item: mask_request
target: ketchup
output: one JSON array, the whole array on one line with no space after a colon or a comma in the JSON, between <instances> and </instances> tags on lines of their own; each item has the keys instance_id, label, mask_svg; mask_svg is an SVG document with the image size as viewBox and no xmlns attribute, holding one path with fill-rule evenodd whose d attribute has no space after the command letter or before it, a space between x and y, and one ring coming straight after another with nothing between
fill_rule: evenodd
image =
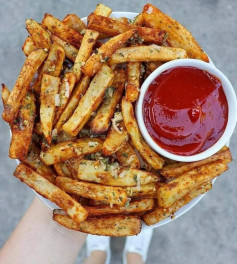
<instances>
[{"instance_id":1,"label":"ketchup","mask_svg":"<svg viewBox=\"0 0 237 264\"><path fill-rule=\"evenodd\" d=\"M185 156L197 154L209 148L220 139L226 127L228 118L228 106L226 97L224 93L221 81L213 75L207 72L194 67L185 67L181 66L172 68L161 73L149 86L144 98L143 109L143 114L145 125L150 135L159 146L171 153Z\"/></svg>"}]
</instances>

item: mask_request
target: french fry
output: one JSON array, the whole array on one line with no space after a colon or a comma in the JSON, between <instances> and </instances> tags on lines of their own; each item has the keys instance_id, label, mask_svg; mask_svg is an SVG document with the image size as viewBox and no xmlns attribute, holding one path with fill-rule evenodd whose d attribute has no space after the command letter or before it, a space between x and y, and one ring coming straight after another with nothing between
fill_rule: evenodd
<instances>
[{"instance_id":1,"label":"french fry","mask_svg":"<svg viewBox=\"0 0 237 264\"><path fill-rule=\"evenodd\" d=\"M187 54L185 50L181 48L177 48L160 46L153 44L152 45L146 46L138 46L121 48L116 51L111 57L109 61L110 65L127 62L132 62L153 61L160 61L164 62L179 59L187 58Z\"/></svg>"},{"instance_id":2,"label":"french fry","mask_svg":"<svg viewBox=\"0 0 237 264\"><path fill-rule=\"evenodd\" d=\"M116 36L123 33L133 29L137 30L137 36L134 36L132 40L133 42L142 43L143 41L161 45L164 41L166 37L166 32L161 30L147 27L142 27L134 25L121 22L121 20L111 18L98 15L91 13L88 18L88 28L99 31L100 32L107 35L112 36Z\"/></svg>"},{"instance_id":3,"label":"french fry","mask_svg":"<svg viewBox=\"0 0 237 264\"><path fill-rule=\"evenodd\" d=\"M105 215L114 214L121 214L136 213L141 212L148 211L153 209L155 205L154 199L149 198L145 198L140 200L130 202L125 204L125 206L123 207L116 205L115 205L112 207L108 205L100 206L95 207L85 206L85 208L88 212L89 216Z\"/></svg>"},{"instance_id":4,"label":"french fry","mask_svg":"<svg viewBox=\"0 0 237 264\"><path fill-rule=\"evenodd\" d=\"M143 22L148 26L166 31L168 35L168 41L171 46L176 47L182 48L186 50L188 54L188 57L196 59L200 59L204 61L209 62L208 56L204 52L190 32L183 26L178 22L176 20L172 19L167 15L163 13L156 7L151 4L148 4L143 7Z\"/></svg>"},{"instance_id":5,"label":"french fry","mask_svg":"<svg viewBox=\"0 0 237 264\"><path fill-rule=\"evenodd\" d=\"M209 181L218 176L229 168L227 166L222 160L216 160L216 161L209 163L185 173L171 181L159 187L157 193L158 203L160 207L168 208L176 201L188 193L189 191L197 186Z\"/></svg>"},{"instance_id":6,"label":"french fry","mask_svg":"<svg viewBox=\"0 0 237 264\"><path fill-rule=\"evenodd\" d=\"M56 43L53 43L50 48L48 57L38 75L32 86L32 90L36 92L37 96L38 95L40 94L42 82L43 74L48 74L55 77L59 77L62 69L63 62L65 58L65 54L64 50L61 46Z\"/></svg>"},{"instance_id":7,"label":"french fry","mask_svg":"<svg viewBox=\"0 0 237 264\"><path fill-rule=\"evenodd\" d=\"M60 143L59 143L48 148L46 151L42 151L40 155L41 160L47 165L51 165L56 163L60 163L71 158L93 153L100 151L102 147L103 141L102 139L98 138L85 138L81 139L77 139L76 141L68 141Z\"/></svg>"},{"instance_id":8,"label":"french fry","mask_svg":"<svg viewBox=\"0 0 237 264\"><path fill-rule=\"evenodd\" d=\"M52 34L51 36L52 42L55 42L56 43L62 47L63 47L63 48L65 52L65 56L69 59L74 62L76 58L78 51L78 49L77 49L73 46L67 42L63 40Z\"/></svg>"},{"instance_id":9,"label":"french fry","mask_svg":"<svg viewBox=\"0 0 237 264\"><path fill-rule=\"evenodd\" d=\"M41 125L39 121L37 124L36 122L33 132L39 136L43 136L42 126Z\"/></svg>"},{"instance_id":10,"label":"french fry","mask_svg":"<svg viewBox=\"0 0 237 264\"><path fill-rule=\"evenodd\" d=\"M82 40L80 48L76 57L73 69L73 71L76 75L77 77L77 81L79 81L82 73L81 69L82 67L86 62L90 56L92 52L92 50L98 38L99 34L98 32L93 30L87 29Z\"/></svg>"},{"instance_id":11,"label":"french fry","mask_svg":"<svg viewBox=\"0 0 237 264\"><path fill-rule=\"evenodd\" d=\"M27 155L25 158L19 160L23 163L27 165L33 169L40 174L40 175L48 180L53 183L55 182L55 176L54 172L52 168L44 164L43 163L40 159L39 154L40 156L40 150L37 146L34 141L32 141Z\"/></svg>"},{"instance_id":12,"label":"french fry","mask_svg":"<svg viewBox=\"0 0 237 264\"><path fill-rule=\"evenodd\" d=\"M13 124L11 124L11 128L12 134L10 146L9 151L9 157L13 159L24 159L27 155L30 146L34 124L36 108L35 103L35 97L33 93L28 93L23 100L22 105L20 109L19 114L17 118Z\"/></svg>"},{"instance_id":13,"label":"french fry","mask_svg":"<svg viewBox=\"0 0 237 264\"><path fill-rule=\"evenodd\" d=\"M56 123L59 119L61 115L68 103L72 92L74 88L74 86L76 82L76 76L74 73L70 72L69 72L65 74L62 80L59 90L60 105L56 107L55 117L54 118L54 122L52 123L56 124Z\"/></svg>"},{"instance_id":14,"label":"french fry","mask_svg":"<svg viewBox=\"0 0 237 264\"><path fill-rule=\"evenodd\" d=\"M19 76L11 93L8 99L5 110L4 111L2 116L5 121L9 123L12 123L17 116L23 99L26 95L29 88L31 82L36 72L45 59L47 55L47 54L43 49L39 49L37 50L32 52L26 59Z\"/></svg>"},{"instance_id":15,"label":"french fry","mask_svg":"<svg viewBox=\"0 0 237 264\"><path fill-rule=\"evenodd\" d=\"M144 198L142 197L151 198L157 198L157 183L148 183L150 184L141 185L140 188L137 186L127 187L123 187L126 191L127 196L133 198Z\"/></svg>"},{"instance_id":16,"label":"french fry","mask_svg":"<svg viewBox=\"0 0 237 264\"><path fill-rule=\"evenodd\" d=\"M67 141L75 141L77 138L68 134L67 133L63 131L64 132L58 133L60 134L56 133L54 134L56 134L54 139L54 143L57 143L55 144Z\"/></svg>"},{"instance_id":17,"label":"french fry","mask_svg":"<svg viewBox=\"0 0 237 264\"><path fill-rule=\"evenodd\" d=\"M140 13L140 14L136 16L132 22L132 24L139 26L142 26L143 24L143 13Z\"/></svg>"},{"instance_id":18,"label":"french fry","mask_svg":"<svg viewBox=\"0 0 237 264\"><path fill-rule=\"evenodd\" d=\"M86 76L83 76L81 80L76 86L73 91L72 95L67 105L56 124L55 127L56 128L58 133L62 131L62 127L68 120L72 115L76 108L80 100L86 92L87 89L90 83L90 77Z\"/></svg>"},{"instance_id":19,"label":"french fry","mask_svg":"<svg viewBox=\"0 0 237 264\"><path fill-rule=\"evenodd\" d=\"M138 186L154 182L158 182L160 179L159 177L151 173L141 170L130 168L125 168L119 167L117 163L109 164L107 160L91 161L93 160L83 160L79 162L78 173L78 179L85 181L89 181L103 184L113 186Z\"/></svg>"},{"instance_id":20,"label":"french fry","mask_svg":"<svg viewBox=\"0 0 237 264\"><path fill-rule=\"evenodd\" d=\"M173 203L170 207L166 208L158 207L156 208L151 212L146 213L143 217L144 222L149 226L159 222L167 218L168 217L173 216L175 212L188 203L193 199L202 194L212 189L212 183L208 182L193 189L180 199Z\"/></svg>"},{"instance_id":21,"label":"french fry","mask_svg":"<svg viewBox=\"0 0 237 264\"><path fill-rule=\"evenodd\" d=\"M71 178L71 173L68 167L65 162L61 163L58 163L53 165L55 172L56 170L57 176L59 176Z\"/></svg>"},{"instance_id":22,"label":"french fry","mask_svg":"<svg viewBox=\"0 0 237 264\"><path fill-rule=\"evenodd\" d=\"M160 172L164 177L169 178L174 178L179 176L191 170L199 167L209 163L217 160L221 160L225 163L228 163L232 161L232 156L230 151L228 147L224 147L224 148L212 156L203 160L198 161L194 162L187 163L183 162L176 163L169 165L166 166L161 169Z\"/></svg>"},{"instance_id":23,"label":"french fry","mask_svg":"<svg viewBox=\"0 0 237 264\"><path fill-rule=\"evenodd\" d=\"M4 108L6 107L7 102L10 95L10 92L7 86L3 83L2 84L2 91L1 89L2 94L1 97L2 95L2 100Z\"/></svg>"},{"instance_id":24,"label":"french fry","mask_svg":"<svg viewBox=\"0 0 237 264\"><path fill-rule=\"evenodd\" d=\"M65 165L67 166L69 171L70 171L71 178L76 179L78 179L78 169L80 161L83 159L83 156L79 156L79 157L69 159L65 161Z\"/></svg>"},{"instance_id":25,"label":"french fry","mask_svg":"<svg viewBox=\"0 0 237 264\"><path fill-rule=\"evenodd\" d=\"M108 130L110 125L110 121L114 114L115 109L121 98L125 87L126 78L126 74L124 70L115 70L114 73L114 80L111 87L108 87L108 88L105 94L105 98L97 112L95 116L90 124L91 131L94 133L102 133Z\"/></svg>"},{"instance_id":26,"label":"french fry","mask_svg":"<svg viewBox=\"0 0 237 264\"><path fill-rule=\"evenodd\" d=\"M81 33L82 30L86 28L86 26L84 22L75 14L67 14L63 20L62 19L62 23L63 23L68 26L68 27L73 29L79 33Z\"/></svg>"},{"instance_id":27,"label":"french fry","mask_svg":"<svg viewBox=\"0 0 237 264\"><path fill-rule=\"evenodd\" d=\"M124 167L136 168L139 169L140 167L140 162L138 157L135 152L133 147L127 142L126 143L126 144L119 149L115 154L116 154L116 157L120 164Z\"/></svg>"},{"instance_id":28,"label":"french fry","mask_svg":"<svg viewBox=\"0 0 237 264\"><path fill-rule=\"evenodd\" d=\"M91 217L86 220L80 224L78 224L74 221L68 216L57 212L59 211L54 210L53 220L65 227L73 230L91 234L96 235L111 236L116 237L137 235L141 230L141 222L140 218L136 216L116 215L105 215L95 217Z\"/></svg>"},{"instance_id":29,"label":"french fry","mask_svg":"<svg viewBox=\"0 0 237 264\"><path fill-rule=\"evenodd\" d=\"M47 74L43 74L42 81L40 102L41 100L40 109L40 121L43 133L46 140L49 145L51 144L52 136L52 130L55 113L56 107L56 97L59 91L60 79L59 77L55 77Z\"/></svg>"},{"instance_id":30,"label":"french fry","mask_svg":"<svg viewBox=\"0 0 237 264\"><path fill-rule=\"evenodd\" d=\"M127 100L131 102L135 102L137 99L139 95L140 87L140 79L141 63L139 62L130 62L127 64L127 68L128 82L126 88L126 93L125 97Z\"/></svg>"},{"instance_id":31,"label":"french fry","mask_svg":"<svg viewBox=\"0 0 237 264\"><path fill-rule=\"evenodd\" d=\"M46 13L42 21L42 26L53 34L57 36L63 40L69 43L76 48L79 48L80 46L81 41L83 37L84 36L73 29L69 27L59 20L53 16L49 14Z\"/></svg>"},{"instance_id":32,"label":"french fry","mask_svg":"<svg viewBox=\"0 0 237 264\"><path fill-rule=\"evenodd\" d=\"M134 145L144 160L155 169L161 169L163 165L164 161L156 152L154 152L144 140L139 130L138 125L135 118L132 104L125 99L123 99L122 102L122 112L124 120L125 126L129 134Z\"/></svg>"},{"instance_id":33,"label":"french fry","mask_svg":"<svg viewBox=\"0 0 237 264\"><path fill-rule=\"evenodd\" d=\"M97 109L103 98L106 89L111 85L113 81L114 75L112 71L108 66L104 65L99 71L93 79L88 89L85 94L80 101L76 109L73 114L70 118L63 126L63 130L71 135L77 135L84 126L89 119L91 115L91 113Z\"/></svg>"},{"instance_id":34,"label":"french fry","mask_svg":"<svg viewBox=\"0 0 237 264\"><path fill-rule=\"evenodd\" d=\"M99 5L98 3L94 11L94 14L103 16L108 17L109 17L112 12L112 9L108 7L103 4L100 3Z\"/></svg>"},{"instance_id":35,"label":"french fry","mask_svg":"<svg viewBox=\"0 0 237 264\"><path fill-rule=\"evenodd\" d=\"M70 193L78 195L86 198L93 199L98 201L102 201L110 203L111 205L115 204L117 205L124 206L127 200L126 192L121 188L117 187L105 186L97 184L85 182L81 182L64 177L57 177L56 180L56 185L61 189L68 193Z\"/></svg>"},{"instance_id":36,"label":"french fry","mask_svg":"<svg viewBox=\"0 0 237 264\"><path fill-rule=\"evenodd\" d=\"M122 46L136 31L137 30L130 30L126 32L112 38L105 43L99 48L97 53L93 53L82 68L82 70L85 75L92 76L96 74L96 73L101 67L112 55L112 54Z\"/></svg>"},{"instance_id":37,"label":"french fry","mask_svg":"<svg viewBox=\"0 0 237 264\"><path fill-rule=\"evenodd\" d=\"M49 49L51 44L50 35L43 27L34 20L32 19L27 19L25 23L26 23L26 28L31 36L34 43L37 48L43 48Z\"/></svg>"},{"instance_id":38,"label":"french fry","mask_svg":"<svg viewBox=\"0 0 237 264\"><path fill-rule=\"evenodd\" d=\"M118 127L116 123L115 125L117 126L114 128L112 125L111 127L104 142L103 146L102 151L105 156L109 156L116 152L125 145L129 137L123 121L119 122L119 126ZM116 130L114 129L116 128Z\"/></svg>"},{"instance_id":39,"label":"french fry","mask_svg":"<svg viewBox=\"0 0 237 264\"><path fill-rule=\"evenodd\" d=\"M57 205L65 211L75 222L79 223L85 220L88 214L86 210L76 201L63 191L36 172L29 167L23 164L19 164L14 172L14 176L18 178L23 182L33 189L38 193L44 197L48 199Z\"/></svg>"},{"instance_id":40,"label":"french fry","mask_svg":"<svg viewBox=\"0 0 237 264\"><path fill-rule=\"evenodd\" d=\"M25 40L24 45L23 43L22 49L23 53L27 56L29 56L29 54L37 49L37 48L34 43L31 36L28 36Z\"/></svg>"}]
</instances>

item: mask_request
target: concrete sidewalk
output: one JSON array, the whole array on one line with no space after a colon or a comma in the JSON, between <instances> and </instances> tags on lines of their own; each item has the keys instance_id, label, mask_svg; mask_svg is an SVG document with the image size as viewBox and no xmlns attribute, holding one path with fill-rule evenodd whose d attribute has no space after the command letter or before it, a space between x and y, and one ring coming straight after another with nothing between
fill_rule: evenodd
<instances>
[{"instance_id":1,"label":"concrete sidewalk","mask_svg":"<svg viewBox=\"0 0 237 264\"><path fill-rule=\"evenodd\" d=\"M149 251L147 263L184 264L233 264L237 263L237 206L236 199L237 195L236 180L237 169L236 161L231 164L228 172L216 181L213 189L192 210L180 218L167 225L161 227L155 230ZM162 1L150 1L163 11L178 20L190 30L219 69L223 71L234 85L237 83L236 67L237 55L237 41L236 19L237 1L233 0L228 1L222 0L208 0L184 1L164 0ZM20 49L27 34L24 23L26 18L33 18L40 22L44 13L50 13L61 19L68 13L75 13L82 18L92 12L98 1L61 0L55 1L50 0L46 1L16 0L6 1L0 0L0 55L1 59L0 70L0 81L5 83L12 88L24 60L24 56ZM16 165L15 161L8 159L9 137L9 129L5 123L0 122L0 147L1 168L0 175L0 248L14 229L25 211L30 204L34 195L32 191L13 177L12 173ZM142 0L133 1L118 0L110 1L102 1L116 11L129 11L140 12L146 1ZM117 238L112 240L112 264L121 263L124 239ZM237 141L235 132L231 142L231 148L235 161L237 158ZM78 259L79 264L85 255L84 247Z\"/></svg>"}]
</instances>

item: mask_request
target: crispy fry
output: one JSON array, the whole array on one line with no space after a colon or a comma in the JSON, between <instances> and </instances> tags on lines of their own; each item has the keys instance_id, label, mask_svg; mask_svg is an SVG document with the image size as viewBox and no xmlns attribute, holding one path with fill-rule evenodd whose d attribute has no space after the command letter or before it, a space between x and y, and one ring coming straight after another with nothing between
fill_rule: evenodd
<instances>
[{"instance_id":1,"label":"crispy fry","mask_svg":"<svg viewBox=\"0 0 237 264\"><path fill-rule=\"evenodd\" d=\"M74 221L78 223L82 222L86 219L88 214L86 210L77 202L67 194L56 186L47 180L39 174L31 169L31 168L23 164L19 164L14 173L14 176L18 178L32 188L38 193L51 201L67 212Z\"/></svg>"},{"instance_id":2,"label":"crispy fry","mask_svg":"<svg viewBox=\"0 0 237 264\"><path fill-rule=\"evenodd\" d=\"M166 47L162 46L158 46L154 44L147 46L140 46L121 48L116 51L111 57L109 61L110 65L127 62L132 62L153 61L165 61L163 62L179 59L187 58L187 55L185 50L181 48Z\"/></svg>"},{"instance_id":3,"label":"crispy fry","mask_svg":"<svg viewBox=\"0 0 237 264\"><path fill-rule=\"evenodd\" d=\"M94 11L94 14L103 16L107 17L110 16L111 12L112 14L112 9L108 7L103 4L100 3L99 5L98 3Z\"/></svg>"},{"instance_id":4,"label":"crispy fry","mask_svg":"<svg viewBox=\"0 0 237 264\"><path fill-rule=\"evenodd\" d=\"M41 100L40 109L40 121L43 133L46 140L49 145L51 144L52 136L52 130L55 113L56 107L56 97L59 91L60 79L59 77L55 77L47 74L43 74L42 81L40 102Z\"/></svg>"},{"instance_id":5,"label":"crispy fry","mask_svg":"<svg viewBox=\"0 0 237 264\"><path fill-rule=\"evenodd\" d=\"M160 207L165 207L165 208L169 207L176 201L188 193L189 191L197 186L209 181L218 176L229 168L227 166L222 160L218 160L213 162L209 163L185 173L171 181L158 188L157 195L158 199L158 203Z\"/></svg>"},{"instance_id":6,"label":"crispy fry","mask_svg":"<svg viewBox=\"0 0 237 264\"><path fill-rule=\"evenodd\" d=\"M143 217L143 219L147 225L152 225L163 220L168 217L172 216L178 210L193 199L202 194L212 189L212 184L213 183L209 182L196 187L189 192L184 196L169 207L167 208L158 207L154 209L154 211L146 213Z\"/></svg>"},{"instance_id":7,"label":"crispy fry","mask_svg":"<svg viewBox=\"0 0 237 264\"><path fill-rule=\"evenodd\" d=\"M99 48L97 53L93 53L82 68L82 70L85 75L92 76L96 74L96 73L101 67L112 55L112 54L122 46L136 31L137 30L130 30L110 39Z\"/></svg>"},{"instance_id":8,"label":"crispy fry","mask_svg":"<svg viewBox=\"0 0 237 264\"><path fill-rule=\"evenodd\" d=\"M95 116L90 124L91 131L94 133L102 133L108 130L110 125L110 121L113 115L117 105L119 102L122 96L125 86L126 78L126 74L124 70L115 70L114 73L114 80L111 87L108 87L107 92L106 90L105 98L103 102L97 112Z\"/></svg>"},{"instance_id":9,"label":"crispy fry","mask_svg":"<svg viewBox=\"0 0 237 264\"><path fill-rule=\"evenodd\" d=\"M56 172L58 176L66 177L71 178L71 173L68 167L65 162L61 163L58 163L53 165L54 169Z\"/></svg>"},{"instance_id":10,"label":"crispy fry","mask_svg":"<svg viewBox=\"0 0 237 264\"><path fill-rule=\"evenodd\" d=\"M109 202L111 205L116 204L122 206L124 206L127 200L126 192L121 188L117 187L105 186L97 184L85 182L74 180L64 177L57 177L56 180L56 185L61 189L68 193L70 193L78 195L86 198L93 199L99 201Z\"/></svg>"},{"instance_id":11,"label":"crispy fry","mask_svg":"<svg viewBox=\"0 0 237 264\"><path fill-rule=\"evenodd\" d=\"M80 161L83 159L83 156L79 156L79 157L69 159L65 161L65 165L67 166L69 171L70 171L71 178L74 179L78 179L78 169Z\"/></svg>"},{"instance_id":12,"label":"crispy fry","mask_svg":"<svg viewBox=\"0 0 237 264\"><path fill-rule=\"evenodd\" d=\"M133 198L144 198L142 197L151 198L157 198L157 183L148 183L150 184L145 184L140 186L140 188L136 186L128 187L123 187L126 191L127 196Z\"/></svg>"},{"instance_id":13,"label":"crispy fry","mask_svg":"<svg viewBox=\"0 0 237 264\"><path fill-rule=\"evenodd\" d=\"M23 99L27 93L30 84L37 70L46 58L47 54L43 49L39 49L37 50L32 52L26 59L19 76L11 93L8 99L7 104L2 116L5 121L9 123L12 123L17 116Z\"/></svg>"},{"instance_id":14,"label":"crispy fry","mask_svg":"<svg viewBox=\"0 0 237 264\"><path fill-rule=\"evenodd\" d=\"M140 167L140 162L138 157L135 152L133 147L127 142L126 143L123 147L122 147L115 153L116 155L116 157L120 164L124 167L137 168L139 169Z\"/></svg>"},{"instance_id":15,"label":"crispy fry","mask_svg":"<svg viewBox=\"0 0 237 264\"><path fill-rule=\"evenodd\" d=\"M57 222L65 227L73 230L91 234L95 235L112 236L116 237L137 235L141 230L141 222L140 218L136 216L116 215L105 215L95 217L91 217L86 220L80 224L78 224L72 220L69 216L62 214L58 213L58 211L54 210L53 220L57 221Z\"/></svg>"},{"instance_id":16,"label":"crispy fry","mask_svg":"<svg viewBox=\"0 0 237 264\"><path fill-rule=\"evenodd\" d=\"M62 46L65 52L65 56L72 61L75 61L78 51L78 49L77 49L73 46L67 42L63 40L52 34L51 36L52 42L54 42L61 46L61 48Z\"/></svg>"},{"instance_id":17,"label":"crispy fry","mask_svg":"<svg viewBox=\"0 0 237 264\"><path fill-rule=\"evenodd\" d=\"M34 43L37 48L43 48L49 49L51 44L50 35L43 27L34 20L32 19L27 19L26 22L26 28L31 36Z\"/></svg>"},{"instance_id":18,"label":"crispy fry","mask_svg":"<svg viewBox=\"0 0 237 264\"><path fill-rule=\"evenodd\" d=\"M159 181L160 179L159 177L151 173L141 170L130 168L125 168L119 167L118 163L111 164L110 165L106 159L104 160L94 161L88 160L84 160L80 161L78 169L78 178L84 181L88 181L114 186L138 186L150 183Z\"/></svg>"},{"instance_id":19,"label":"crispy fry","mask_svg":"<svg viewBox=\"0 0 237 264\"><path fill-rule=\"evenodd\" d=\"M122 102L122 111L125 125L128 132L134 145L141 155L143 159L149 163L154 169L161 169L163 165L164 161L156 152L154 152L144 140L139 130L138 125L135 118L132 104L125 99L123 99Z\"/></svg>"},{"instance_id":20,"label":"crispy fry","mask_svg":"<svg viewBox=\"0 0 237 264\"><path fill-rule=\"evenodd\" d=\"M204 61L209 62L208 56L204 52L190 32L183 26L178 22L176 20L172 19L167 15L163 13L157 8L151 4L146 4L143 9L143 20L146 25L166 31L168 35L167 39L171 46L176 47L182 48L186 50L190 58L200 59Z\"/></svg>"},{"instance_id":21,"label":"crispy fry","mask_svg":"<svg viewBox=\"0 0 237 264\"><path fill-rule=\"evenodd\" d=\"M132 24L139 26L142 26L143 24L143 13L140 13L140 14L136 16L132 22Z\"/></svg>"},{"instance_id":22,"label":"crispy fry","mask_svg":"<svg viewBox=\"0 0 237 264\"><path fill-rule=\"evenodd\" d=\"M145 198L143 199L126 203L124 207L123 207L116 205L115 205L112 207L108 205L93 207L85 206L85 209L88 211L89 215L89 216L104 215L115 214L134 213L142 212L151 210L154 208L155 204L154 199L149 198Z\"/></svg>"},{"instance_id":23,"label":"crispy fry","mask_svg":"<svg viewBox=\"0 0 237 264\"><path fill-rule=\"evenodd\" d=\"M71 97L67 105L56 124L55 127L56 128L58 133L62 131L62 127L68 120L72 115L76 108L80 100L85 93L90 83L90 77L86 76L85 76L81 79L80 83L78 83L74 89Z\"/></svg>"},{"instance_id":24,"label":"crispy fry","mask_svg":"<svg viewBox=\"0 0 237 264\"><path fill-rule=\"evenodd\" d=\"M99 34L98 32L93 30L87 29L82 40L81 45L74 63L73 71L76 75L77 77L77 81L79 81L82 73L81 69L82 67L86 62L90 56L92 52L93 47L95 44L98 38Z\"/></svg>"},{"instance_id":25,"label":"crispy fry","mask_svg":"<svg viewBox=\"0 0 237 264\"><path fill-rule=\"evenodd\" d=\"M29 56L29 54L37 49L37 48L34 43L31 36L28 36L25 40L24 45L23 43L22 49L23 53L27 56Z\"/></svg>"},{"instance_id":26,"label":"crispy fry","mask_svg":"<svg viewBox=\"0 0 237 264\"><path fill-rule=\"evenodd\" d=\"M76 76L74 73L70 72L68 73L66 73L62 80L59 90L60 106L58 106L56 107L56 111L54 119L54 125L58 121L62 113L66 107L69 100L75 84L76 82Z\"/></svg>"},{"instance_id":27,"label":"crispy fry","mask_svg":"<svg viewBox=\"0 0 237 264\"><path fill-rule=\"evenodd\" d=\"M13 124L11 126L12 135L11 140L9 151L9 157L15 159L24 159L27 155L30 146L34 124L35 114L36 110L35 101L35 97L33 93L28 93L24 99L23 100L22 105L20 109L19 114L17 118Z\"/></svg>"},{"instance_id":28,"label":"crispy fry","mask_svg":"<svg viewBox=\"0 0 237 264\"><path fill-rule=\"evenodd\" d=\"M77 135L84 126L89 119L91 115L91 113L97 109L103 98L106 88L111 85L114 77L114 75L112 71L108 66L104 65L99 71L93 79L88 89L85 94L79 102L79 103L76 109L73 114L70 118L63 126L63 130L72 135Z\"/></svg>"},{"instance_id":29,"label":"crispy fry","mask_svg":"<svg viewBox=\"0 0 237 264\"><path fill-rule=\"evenodd\" d=\"M126 88L126 93L125 97L128 101L133 102L135 102L137 99L139 95L140 87L140 79L141 63L137 62L130 62L127 64L127 68L128 82Z\"/></svg>"},{"instance_id":30,"label":"crispy fry","mask_svg":"<svg viewBox=\"0 0 237 264\"><path fill-rule=\"evenodd\" d=\"M63 23L68 26L68 27L73 29L79 33L81 33L82 30L86 28L86 26L84 22L75 14L67 14L63 20L62 19L62 23Z\"/></svg>"},{"instance_id":31,"label":"crispy fry","mask_svg":"<svg viewBox=\"0 0 237 264\"><path fill-rule=\"evenodd\" d=\"M2 84L2 91L1 89L2 95L2 100L4 108L6 107L7 102L10 95L10 92L7 86L3 83Z\"/></svg>"},{"instance_id":32,"label":"crispy fry","mask_svg":"<svg viewBox=\"0 0 237 264\"><path fill-rule=\"evenodd\" d=\"M221 160L225 163L228 163L232 161L232 158L231 153L228 147L226 147L224 148L212 156L203 160L194 162L187 163L183 162L176 163L163 167L160 171L160 172L163 176L168 178L170 177L172 178L177 177L191 170L199 167L209 163L217 160Z\"/></svg>"},{"instance_id":33,"label":"crispy fry","mask_svg":"<svg viewBox=\"0 0 237 264\"><path fill-rule=\"evenodd\" d=\"M105 140L103 146L102 151L105 156L109 156L116 152L122 147L125 145L129 137L123 121L119 122L119 126L116 125L118 124L115 124L117 128L115 131L115 129L112 125Z\"/></svg>"},{"instance_id":34,"label":"crispy fry","mask_svg":"<svg viewBox=\"0 0 237 264\"><path fill-rule=\"evenodd\" d=\"M45 151L42 151L40 155L41 160L47 165L51 165L56 163L60 163L71 158L96 152L100 151L102 147L103 141L102 139L98 138L85 138L81 139L77 139L76 141L68 141L60 143L57 144L52 146Z\"/></svg>"}]
</instances>

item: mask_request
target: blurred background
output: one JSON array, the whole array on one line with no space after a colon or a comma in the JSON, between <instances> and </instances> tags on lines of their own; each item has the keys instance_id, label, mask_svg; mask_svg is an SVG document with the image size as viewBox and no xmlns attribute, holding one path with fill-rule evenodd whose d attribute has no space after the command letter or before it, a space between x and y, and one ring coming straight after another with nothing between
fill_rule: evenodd
<instances>
[{"instance_id":1,"label":"blurred background","mask_svg":"<svg viewBox=\"0 0 237 264\"><path fill-rule=\"evenodd\" d=\"M237 259L237 204L236 173L237 175L236 161L230 164L229 172L216 181L213 189L189 212L176 220L155 230L148 255L147 263L184 264L188 263L197 264L218 264L222 263L235 264ZM237 53L237 38L236 21L237 0L196 0L192 1L186 0L163 0L161 1L150 1L163 11L180 22L189 29L219 69L225 73L234 86L237 81L236 69ZM46 0L22 0L0 1L0 83L4 82L11 90L14 84L24 61L24 55L21 50L22 45L27 35L24 22L26 18L32 18L40 22L45 12L51 13L61 20L67 13L75 13L80 17L86 16L93 11L98 2L94 0L81 1L77 0ZM9 127L1 120L0 125L0 157L1 161L0 178L0 249L10 235L32 201L34 194L31 190L12 176L13 171L16 166L16 161L8 159L9 137ZM115 11L126 11L141 12L143 6L148 1L140 0L104 0L103 3L109 6ZM122 263L122 252L124 239L115 237L112 241L112 264ZM237 159L237 140L235 131L230 144L234 160ZM77 259L79 264L85 256L85 246Z\"/></svg>"}]
</instances>

